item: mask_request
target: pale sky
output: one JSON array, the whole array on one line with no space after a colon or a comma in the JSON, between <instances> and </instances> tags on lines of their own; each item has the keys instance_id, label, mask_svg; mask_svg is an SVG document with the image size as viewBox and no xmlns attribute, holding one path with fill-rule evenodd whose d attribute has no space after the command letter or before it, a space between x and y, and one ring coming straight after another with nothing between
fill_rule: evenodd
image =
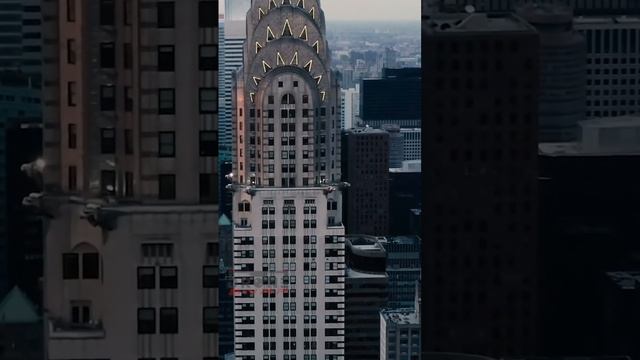
<instances>
[{"instance_id":1,"label":"pale sky","mask_svg":"<svg viewBox=\"0 0 640 360\"><path fill-rule=\"evenodd\" d=\"M391 21L404 21L409 20L420 21L421 5L420 0L320 0L325 13L325 17L327 21L351 20L376 21L384 20ZM224 1L219 1L221 13L224 13Z\"/></svg>"}]
</instances>

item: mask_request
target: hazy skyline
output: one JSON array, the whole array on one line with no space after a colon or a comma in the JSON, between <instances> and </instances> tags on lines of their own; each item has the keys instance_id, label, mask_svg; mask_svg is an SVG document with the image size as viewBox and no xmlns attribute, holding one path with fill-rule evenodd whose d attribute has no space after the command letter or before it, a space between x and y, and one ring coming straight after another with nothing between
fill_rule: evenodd
<instances>
[{"instance_id":1,"label":"hazy skyline","mask_svg":"<svg viewBox=\"0 0 640 360\"><path fill-rule=\"evenodd\" d=\"M392 2L387 0L322 0L321 4L325 12L325 18L329 21L354 20L383 21L404 21L411 20L420 21L421 5L420 0L393 0ZM224 1L219 1L220 13L224 14Z\"/></svg>"}]
</instances>

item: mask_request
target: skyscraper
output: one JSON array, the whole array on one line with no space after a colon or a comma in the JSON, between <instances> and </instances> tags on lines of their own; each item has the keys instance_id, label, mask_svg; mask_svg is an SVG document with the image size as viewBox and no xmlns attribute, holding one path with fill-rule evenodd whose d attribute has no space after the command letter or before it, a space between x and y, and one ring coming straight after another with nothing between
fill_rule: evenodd
<instances>
[{"instance_id":1,"label":"skyscraper","mask_svg":"<svg viewBox=\"0 0 640 360\"><path fill-rule=\"evenodd\" d=\"M422 300L423 350L478 353L502 356L536 354L538 339L538 305L537 180L537 133L539 37L535 29L521 18L507 14L489 16L479 14L442 14L423 21L422 49L425 69L422 161L423 167L423 257Z\"/></svg>"},{"instance_id":2,"label":"skyscraper","mask_svg":"<svg viewBox=\"0 0 640 360\"><path fill-rule=\"evenodd\" d=\"M378 128L385 124L393 124L403 127L417 128L421 126L421 80L422 72L420 68L403 68L399 69L383 69L381 79L363 79L361 85L360 116L363 124Z\"/></svg>"},{"instance_id":3,"label":"skyscraper","mask_svg":"<svg viewBox=\"0 0 640 360\"><path fill-rule=\"evenodd\" d=\"M42 52L41 23L42 19L41 6L42 0L2 0L0 3L0 10L2 13L0 20L0 28L2 28L2 38L0 38L0 69L21 72L29 76L34 86L40 87L41 78Z\"/></svg>"},{"instance_id":4,"label":"skyscraper","mask_svg":"<svg viewBox=\"0 0 640 360\"><path fill-rule=\"evenodd\" d=\"M76 358L115 359L158 358L197 359L217 357L218 351L217 132L217 1L191 0L150 2L101 0L97 1L43 1L45 47L44 118L44 159L24 168L34 176L43 175L45 193L29 196L24 202L49 218L45 244L45 279L44 302L47 358L53 360Z\"/></svg>"},{"instance_id":5,"label":"skyscraper","mask_svg":"<svg viewBox=\"0 0 640 360\"><path fill-rule=\"evenodd\" d=\"M340 107L339 88L330 67L329 51L325 37L325 16L318 0L254 0L246 18L247 38L244 49L244 65L237 73L233 91L234 125L234 168L233 172L234 210L235 359L344 359L344 280L344 228L341 221L342 189L340 170Z\"/></svg>"}]
</instances>

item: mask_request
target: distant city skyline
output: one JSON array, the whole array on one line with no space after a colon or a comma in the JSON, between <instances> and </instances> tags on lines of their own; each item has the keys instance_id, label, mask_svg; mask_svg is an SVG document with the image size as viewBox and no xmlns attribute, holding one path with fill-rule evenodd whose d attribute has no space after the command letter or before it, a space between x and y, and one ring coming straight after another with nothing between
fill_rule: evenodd
<instances>
[{"instance_id":1,"label":"distant city skyline","mask_svg":"<svg viewBox=\"0 0 640 360\"><path fill-rule=\"evenodd\" d=\"M393 0L393 7L387 0L323 0L322 5L327 21L343 21L347 20L358 21L403 21L412 20L419 21L421 12L421 4L419 0ZM225 5L222 0L219 4L220 14L224 14L225 10Z\"/></svg>"}]
</instances>

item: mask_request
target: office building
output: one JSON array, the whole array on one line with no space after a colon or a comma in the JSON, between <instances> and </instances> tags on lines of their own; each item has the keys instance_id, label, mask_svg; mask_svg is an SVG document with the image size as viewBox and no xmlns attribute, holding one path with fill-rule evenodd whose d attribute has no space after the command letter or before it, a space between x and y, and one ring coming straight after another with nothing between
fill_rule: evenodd
<instances>
[{"instance_id":1,"label":"office building","mask_svg":"<svg viewBox=\"0 0 640 360\"><path fill-rule=\"evenodd\" d=\"M539 100L538 122L539 134L538 138L540 142L547 142L570 141L576 139L578 128L578 122L584 120L586 101L585 95L586 49L585 39L582 35L573 29L573 14L569 7L550 4L527 4L517 8L517 14L526 20L538 30L541 44L540 54L541 80Z\"/></svg>"},{"instance_id":2,"label":"office building","mask_svg":"<svg viewBox=\"0 0 640 360\"><path fill-rule=\"evenodd\" d=\"M12 195L7 180L11 160L7 154L7 142L13 140L7 137L7 129L16 127L23 123L27 123L41 118L40 97L40 91L33 85L28 76L22 73L11 71L2 71L0 75L0 120L0 204L7 204L0 207L0 296L4 296L15 284L11 278L10 267L11 254L9 233L10 229L9 214L9 201Z\"/></svg>"},{"instance_id":3,"label":"office building","mask_svg":"<svg viewBox=\"0 0 640 360\"><path fill-rule=\"evenodd\" d=\"M524 3L554 3L569 6L573 11L575 15L600 15L604 14L621 15L640 14L640 4L633 0L621 0L617 1L613 0L525 0ZM436 0L440 2L440 10L455 11L462 11L466 5L473 5L476 12L501 12L512 11L523 1L515 0Z\"/></svg>"},{"instance_id":4,"label":"office building","mask_svg":"<svg viewBox=\"0 0 640 360\"><path fill-rule=\"evenodd\" d=\"M234 125L233 182L229 187L233 191L234 255L235 356L237 360L286 358L291 359L345 359L345 308L344 227L342 223L342 195L340 152L340 93L335 75L331 70L324 15L318 0L276 2L272 0L254 0L246 17L246 38L243 67L237 72L233 91Z\"/></svg>"},{"instance_id":5,"label":"office building","mask_svg":"<svg viewBox=\"0 0 640 360\"><path fill-rule=\"evenodd\" d=\"M229 218L223 213L219 219L218 223L219 231L219 296L220 309L219 322L220 326L219 337L219 353L223 356L234 352L234 304L233 281L233 225Z\"/></svg>"},{"instance_id":6,"label":"office building","mask_svg":"<svg viewBox=\"0 0 640 360\"><path fill-rule=\"evenodd\" d=\"M421 337L420 314L420 294L418 290L420 286L419 282L414 282L414 286L416 290L412 305L404 308L387 308L380 311L380 360L395 360L408 359L412 360L427 359L426 354L421 354Z\"/></svg>"},{"instance_id":7,"label":"office building","mask_svg":"<svg viewBox=\"0 0 640 360\"><path fill-rule=\"evenodd\" d=\"M341 91L341 128L344 130L350 129L359 126L359 114L360 108L359 104L360 98L360 88L359 84L355 84L355 88L343 88Z\"/></svg>"},{"instance_id":8,"label":"office building","mask_svg":"<svg viewBox=\"0 0 640 360\"><path fill-rule=\"evenodd\" d=\"M389 297L386 307L391 308L408 308L415 305L416 291L416 282L420 280L421 270L421 244L422 240L417 236L394 236L392 237L387 237L381 243L386 251L387 255L386 271L389 279Z\"/></svg>"},{"instance_id":9,"label":"office building","mask_svg":"<svg viewBox=\"0 0 640 360\"><path fill-rule=\"evenodd\" d=\"M400 69L383 69L381 79L362 79L361 86L360 116L364 125L379 128L385 124L393 124L403 127L416 128L421 127L421 105L422 99L421 80L422 72L420 68L404 68Z\"/></svg>"},{"instance_id":10,"label":"office building","mask_svg":"<svg viewBox=\"0 0 640 360\"><path fill-rule=\"evenodd\" d=\"M591 118L616 116L639 113L640 109L639 91L640 83L640 16L601 16L577 17L574 21L575 29L581 33L586 38L587 48L586 73L586 117Z\"/></svg>"},{"instance_id":11,"label":"office building","mask_svg":"<svg viewBox=\"0 0 640 360\"><path fill-rule=\"evenodd\" d=\"M403 141L403 161L413 161L421 159L422 151L422 139L421 128L403 128L399 130L402 135Z\"/></svg>"},{"instance_id":12,"label":"office building","mask_svg":"<svg viewBox=\"0 0 640 360\"><path fill-rule=\"evenodd\" d=\"M4 129L5 141L6 171L4 179L6 183L3 211L6 211L6 232L8 260L5 264L8 268L8 279L9 287L19 287L38 308L42 305L43 248L43 222L41 218L22 205L23 198L32 193L41 192L42 183L30 177L22 171L22 165L42 157L42 130L41 116L27 121L23 120L14 122L9 121L9 127Z\"/></svg>"},{"instance_id":13,"label":"office building","mask_svg":"<svg viewBox=\"0 0 640 360\"><path fill-rule=\"evenodd\" d=\"M0 22L3 36L0 40L0 69L22 73L27 76L35 87L40 87L41 82L42 50L41 23L42 19L41 6L42 0L3 0L0 4L2 15Z\"/></svg>"},{"instance_id":14,"label":"office building","mask_svg":"<svg viewBox=\"0 0 640 360\"><path fill-rule=\"evenodd\" d=\"M539 71L539 38L536 30L519 17L507 14L491 16L479 14L442 14L423 21L422 48L425 68L422 161L423 166L422 237L423 301L422 305L423 347L426 351L464 352L504 356L536 353L538 349L538 323L537 167L537 122Z\"/></svg>"},{"instance_id":15,"label":"office building","mask_svg":"<svg viewBox=\"0 0 640 360\"><path fill-rule=\"evenodd\" d=\"M346 304L346 313L345 336L347 340L345 348L345 359L358 360L379 359L380 327L379 312L386 305L388 296L388 277L385 271L386 251L380 242L381 238L365 235L355 235L347 237L346 244L347 249Z\"/></svg>"},{"instance_id":16,"label":"office building","mask_svg":"<svg viewBox=\"0 0 640 360\"><path fill-rule=\"evenodd\" d=\"M412 219L414 215L422 205L422 184L421 161L417 160L411 161L404 161L401 168L389 168L389 212L390 216L389 235L393 236L404 235L421 235L419 230L421 221L417 219L416 224L412 224Z\"/></svg>"},{"instance_id":17,"label":"office building","mask_svg":"<svg viewBox=\"0 0 640 360\"><path fill-rule=\"evenodd\" d=\"M640 178L640 136L640 119L637 115L589 120L581 123L581 141L572 143L549 143L539 145L541 217L540 233L542 254L545 260L542 266L543 306L547 309L543 315L544 353L565 354L578 354L596 356L603 354L634 355L617 351L632 349L638 342L621 333L631 331L619 327L621 320L609 319L619 325L605 324L604 319L625 312L630 320L635 310L626 306L624 301L617 302L615 308L603 302L603 294L610 294L611 287L602 287L612 282L604 274L611 272L633 272L640 268L638 260L640 249L636 240L640 234L636 225L639 213L635 205L640 199L640 191L636 185ZM616 345L607 347L617 336Z\"/></svg>"},{"instance_id":18,"label":"office building","mask_svg":"<svg viewBox=\"0 0 640 360\"><path fill-rule=\"evenodd\" d=\"M44 298L47 358L52 360L85 358L98 359L172 358L179 359L214 358L218 356L218 236L217 113L218 109L217 68L217 1L187 0L140 3L105 0L92 2L70 1L42 2L44 49L44 160L25 165L25 172L44 178L44 192L25 198L24 202L48 218L45 241Z\"/></svg>"},{"instance_id":19,"label":"office building","mask_svg":"<svg viewBox=\"0 0 640 360\"><path fill-rule=\"evenodd\" d=\"M342 133L343 179L351 185L345 193L344 217L347 234L364 234L382 236L388 234L389 216L389 184L388 180L389 158L389 137L386 131L366 127L348 130Z\"/></svg>"},{"instance_id":20,"label":"office building","mask_svg":"<svg viewBox=\"0 0 640 360\"><path fill-rule=\"evenodd\" d=\"M395 124L383 124L380 128L388 133L389 143L389 168L394 168L401 167L402 162L404 158L404 137L401 133L400 126Z\"/></svg>"},{"instance_id":21,"label":"office building","mask_svg":"<svg viewBox=\"0 0 640 360\"><path fill-rule=\"evenodd\" d=\"M3 360L40 360L44 358L43 345L42 319L39 315L38 309L18 287L14 287L11 291L6 294L0 304L0 355Z\"/></svg>"}]
</instances>

